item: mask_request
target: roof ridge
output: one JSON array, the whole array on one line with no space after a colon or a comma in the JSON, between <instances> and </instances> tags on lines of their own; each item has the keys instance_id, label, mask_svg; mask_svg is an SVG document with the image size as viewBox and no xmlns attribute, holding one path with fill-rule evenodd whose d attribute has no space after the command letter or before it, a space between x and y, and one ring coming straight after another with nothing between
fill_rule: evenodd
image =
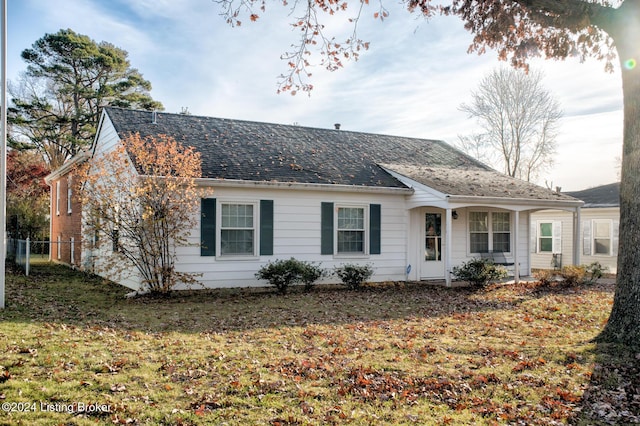
<instances>
[{"instance_id":1,"label":"roof ridge","mask_svg":"<svg viewBox=\"0 0 640 426\"><path fill-rule=\"evenodd\" d=\"M162 111L155 111L131 108L127 108L112 106L105 106L104 109L108 109L152 114L151 113L156 112L157 114L168 115L187 119L190 118L196 118L212 120L224 120L233 122L254 124L258 125L281 126L294 129L298 128L300 129L315 130L331 132L336 132L367 135L374 136L383 136L418 141L427 141L441 143L453 148L443 140L439 139L431 139L408 136L398 135L383 133L376 133L356 130L336 129L321 127L308 126L296 124L288 124L263 121L250 120L224 117L200 115L175 113ZM462 154L467 155L461 151Z\"/></svg>"}]
</instances>

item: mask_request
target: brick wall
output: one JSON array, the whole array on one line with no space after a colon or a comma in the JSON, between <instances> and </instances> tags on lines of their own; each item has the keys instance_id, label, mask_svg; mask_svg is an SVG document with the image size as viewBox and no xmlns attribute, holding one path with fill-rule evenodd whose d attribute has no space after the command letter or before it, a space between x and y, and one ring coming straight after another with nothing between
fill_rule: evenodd
<instances>
[{"instance_id":1,"label":"brick wall","mask_svg":"<svg viewBox=\"0 0 640 426\"><path fill-rule=\"evenodd\" d=\"M80 265L81 259L82 244L81 225L81 204L78 198L78 182L74 182L73 173L69 173L52 182L51 183L51 249L50 254L52 260L72 265ZM69 185L71 185L71 193L69 193ZM69 204L69 194L71 197ZM73 257L71 252L73 247Z\"/></svg>"}]
</instances>

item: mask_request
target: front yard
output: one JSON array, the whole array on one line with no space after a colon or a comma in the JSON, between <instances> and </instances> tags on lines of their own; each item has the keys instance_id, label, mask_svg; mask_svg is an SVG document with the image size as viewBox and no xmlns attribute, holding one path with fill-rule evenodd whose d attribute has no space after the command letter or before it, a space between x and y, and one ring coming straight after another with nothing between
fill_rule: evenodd
<instances>
[{"instance_id":1,"label":"front yard","mask_svg":"<svg viewBox=\"0 0 640 426\"><path fill-rule=\"evenodd\" d=\"M59 266L35 266L30 277L7 274L5 311L0 311L0 424L169 424L173 425L212 424L246 425L385 424L628 424L640 421L640 354L626 349L592 343L606 321L612 304L613 284L601 284L583 287L498 286L476 292L463 288L449 289L417 283L378 285L355 291L323 285L306 294L297 288L282 297L270 289L238 289L179 293L167 298L124 299L125 289Z\"/></svg>"}]
</instances>

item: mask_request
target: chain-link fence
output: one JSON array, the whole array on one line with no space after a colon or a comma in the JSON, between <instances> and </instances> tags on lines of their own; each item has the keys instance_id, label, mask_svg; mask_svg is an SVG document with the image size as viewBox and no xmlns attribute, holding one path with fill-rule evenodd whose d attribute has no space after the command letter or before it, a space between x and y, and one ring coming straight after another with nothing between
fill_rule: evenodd
<instances>
[{"instance_id":1,"label":"chain-link fence","mask_svg":"<svg viewBox=\"0 0 640 426\"><path fill-rule=\"evenodd\" d=\"M50 259L57 259L70 264L75 264L72 260L72 255L75 251L75 247L76 243L72 240L68 241L63 241L37 240L8 238L7 241L7 259L13 262L24 270L26 275L29 275L29 268L33 263L47 261Z\"/></svg>"}]
</instances>

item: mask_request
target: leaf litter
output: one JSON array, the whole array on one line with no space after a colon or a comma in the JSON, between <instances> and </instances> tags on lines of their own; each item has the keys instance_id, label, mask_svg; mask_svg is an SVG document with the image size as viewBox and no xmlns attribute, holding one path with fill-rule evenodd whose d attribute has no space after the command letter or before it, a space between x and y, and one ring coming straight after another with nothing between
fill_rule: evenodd
<instances>
[{"instance_id":1,"label":"leaf litter","mask_svg":"<svg viewBox=\"0 0 640 426\"><path fill-rule=\"evenodd\" d=\"M125 299L122 288L61 267L47 265L36 269L32 278L9 275L7 286L8 307L0 315L2 401L98 402L110 405L108 414L95 417L86 413L9 413L9 423L142 424L392 424L634 424L640 417L640 355L631 348L607 347L592 342L606 321L614 289L609 283L577 288L550 288L528 285L496 286L478 292L463 288L449 289L421 283L385 283L355 291L329 286L278 296L268 289L209 290L177 293L167 298Z\"/></svg>"}]
</instances>

